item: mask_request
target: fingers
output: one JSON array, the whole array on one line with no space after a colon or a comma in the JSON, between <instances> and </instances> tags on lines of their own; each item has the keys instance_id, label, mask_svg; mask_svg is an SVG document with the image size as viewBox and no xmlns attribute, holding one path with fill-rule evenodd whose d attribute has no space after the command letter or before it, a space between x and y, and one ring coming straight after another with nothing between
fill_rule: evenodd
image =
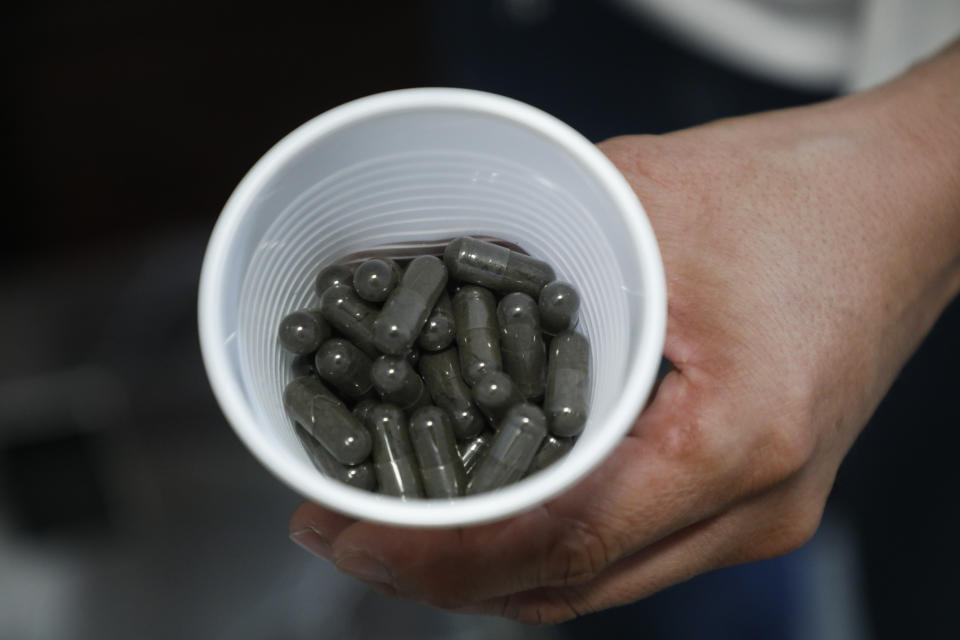
<instances>
[{"instance_id":1,"label":"fingers","mask_svg":"<svg viewBox=\"0 0 960 640\"><path fill-rule=\"evenodd\" d=\"M490 599L475 605L461 608L461 612L502 616L528 623L553 624L603 609L632 602L701 573L718 568L719 556L727 540L721 536L722 529L728 526L725 517L716 517L688 527L645 549L610 566L594 580L583 585L539 588Z\"/></svg>"},{"instance_id":2,"label":"fingers","mask_svg":"<svg viewBox=\"0 0 960 640\"><path fill-rule=\"evenodd\" d=\"M726 513L694 524L631 556L614 563L593 580L583 585L540 588L491 599L475 605L462 608L462 612L499 615L530 623L553 624L592 612L633 602L702 573L733 564L775 557L799 548L813 536L822 515L826 495L819 491L803 492L795 482L738 505Z\"/></svg>"},{"instance_id":3,"label":"fingers","mask_svg":"<svg viewBox=\"0 0 960 640\"><path fill-rule=\"evenodd\" d=\"M302 502L294 512L289 523L289 531L291 540L313 554L330 559L332 554L331 541L344 529L354 522L355 520L309 502Z\"/></svg>"},{"instance_id":4,"label":"fingers","mask_svg":"<svg viewBox=\"0 0 960 640\"><path fill-rule=\"evenodd\" d=\"M685 377L674 371L666 379L654 403L607 462L572 490L542 508L504 522L462 529L426 531L387 527L340 518L317 508L301 507L319 533L332 542L331 557L340 569L408 597L450 608L538 587L580 584L596 578L607 566L677 531L721 511L734 499L727 481L728 469L743 462L729 445L722 413L714 410L720 404L707 402Z\"/></svg>"}]
</instances>

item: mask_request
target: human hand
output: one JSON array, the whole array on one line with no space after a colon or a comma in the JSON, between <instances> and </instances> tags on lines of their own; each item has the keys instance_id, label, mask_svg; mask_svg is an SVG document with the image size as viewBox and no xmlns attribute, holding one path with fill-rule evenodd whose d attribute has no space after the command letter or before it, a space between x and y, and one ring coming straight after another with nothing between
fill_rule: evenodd
<instances>
[{"instance_id":1,"label":"human hand","mask_svg":"<svg viewBox=\"0 0 960 640\"><path fill-rule=\"evenodd\" d=\"M660 137L620 137L600 145L628 179L647 209L662 251L668 283L669 305L665 356L674 364L653 401L606 463L571 490L538 509L499 523L449 530L411 530L356 521L305 502L289 523L294 539L380 591L463 611L486 612L546 624L634 600L717 567L780 555L801 546L816 530L839 464L899 370L960 285L957 200L947 197L943 184L958 188L950 163L916 157L915 150L927 133L889 120L889 96L881 92L818 106L729 120Z\"/></svg>"}]
</instances>

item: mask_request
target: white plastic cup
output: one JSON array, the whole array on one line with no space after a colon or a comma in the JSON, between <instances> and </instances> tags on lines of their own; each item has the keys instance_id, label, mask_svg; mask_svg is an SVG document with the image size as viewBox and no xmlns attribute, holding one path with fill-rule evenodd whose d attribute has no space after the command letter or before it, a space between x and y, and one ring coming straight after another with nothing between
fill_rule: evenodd
<instances>
[{"instance_id":1,"label":"white plastic cup","mask_svg":"<svg viewBox=\"0 0 960 640\"><path fill-rule=\"evenodd\" d=\"M660 253L644 210L622 175L594 145L561 121L533 107L501 96L462 89L424 88L389 92L355 100L314 118L283 138L256 163L229 198L212 233L202 268L199 299L200 342L207 373L220 406L240 438L270 471L306 498L362 520L419 527L460 526L496 520L535 507L570 487L606 459L635 421L652 388L663 347L666 313L665 284ZM283 315L317 302L313 281L320 268L370 250L401 255L410 243L439 246L458 235L495 237L514 244L552 265L560 278L572 282L582 296L579 330L589 338L592 349L592 398L588 423L571 453L549 468L502 490L451 500L406 500L364 492L322 476L310 463L281 404L282 389L291 378L291 356L280 348L275 333Z\"/></svg>"}]
</instances>

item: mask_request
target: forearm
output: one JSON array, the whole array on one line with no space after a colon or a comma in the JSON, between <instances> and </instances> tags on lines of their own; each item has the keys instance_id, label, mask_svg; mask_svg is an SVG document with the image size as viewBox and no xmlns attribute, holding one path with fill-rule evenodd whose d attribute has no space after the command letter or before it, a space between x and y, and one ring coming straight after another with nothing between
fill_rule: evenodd
<instances>
[{"instance_id":1,"label":"forearm","mask_svg":"<svg viewBox=\"0 0 960 640\"><path fill-rule=\"evenodd\" d=\"M837 101L836 106L846 127L871 127L876 164L888 181L884 192L891 205L887 212L892 228L899 231L903 254L911 256L902 266L912 269L919 287L926 289L931 307L937 315L960 291L960 40L932 58L920 64L898 79L875 90Z\"/></svg>"},{"instance_id":2,"label":"forearm","mask_svg":"<svg viewBox=\"0 0 960 640\"><path fill-rule=\"evenodd\" d=\"M820 211L819 216L848 216L849 224L829 222L839 233L838 243L845 245L851 257L840 267L852 285L836 299L849 301L848 313L860 316L863 327L860 335L846 338L860 343L864 359L854 366L873 369L863 397L882 395L946 307L960 293L960 41L894 81L877 89L808 108L816 126L830 132L827 137L848 146L821 160L827 169L818 177L835 189L842 199L832 201L833 211Z\"/></svg>"}]
</instances>

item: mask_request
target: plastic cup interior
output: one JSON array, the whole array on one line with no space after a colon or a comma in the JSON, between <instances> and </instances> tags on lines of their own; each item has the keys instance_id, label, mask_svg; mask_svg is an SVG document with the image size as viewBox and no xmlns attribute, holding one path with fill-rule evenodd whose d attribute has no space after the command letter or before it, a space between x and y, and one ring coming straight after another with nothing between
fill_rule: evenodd
<instances>
[{"instance_id":1,"label":"plastic cup interior","mask_svg":"<svg viewBox=\"0 0 960 640\"><path fill-rule=\"evenodd\" d=\"M662 352L665 322L665 287L659 250L643 209L621 174L588 140L555 118L528 105L496 95L458 89L411 89L375 95L340 106L300 126L265 154L237 186L217 222L205 256L200 288L199 325L204 362L216 397L234 430L266 467L306 498L360 519L409 526L458 526L495 520L535 507L570 487L603 461L628 431L650 392ZM310 462L281 403L282 390L291 377L291 356L281 349L275 336L279 319L293 310L318 303L313 280L323 266L373 253L400 257L441 251L447 240L462 235L498 238L550 263L560 277L574 284L582 298L579 330L589 338L592 349L592 395L589 422L571 453L555 465L514 485L486 494L449 500L405 500L359 491L322 476Z\"/></svg>"}]
</instances>

